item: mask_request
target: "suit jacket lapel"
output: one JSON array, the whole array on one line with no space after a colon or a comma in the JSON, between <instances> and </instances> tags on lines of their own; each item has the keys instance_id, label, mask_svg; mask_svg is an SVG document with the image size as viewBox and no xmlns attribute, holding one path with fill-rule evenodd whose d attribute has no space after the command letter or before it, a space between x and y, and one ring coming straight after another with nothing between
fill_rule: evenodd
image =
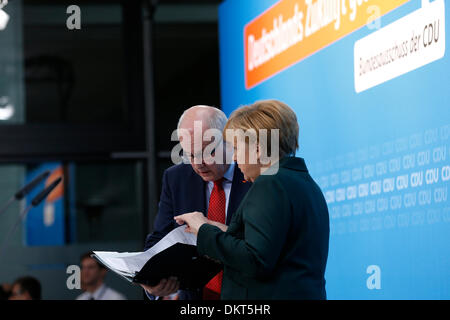
<instances>
[{"instance_id":1,"label":"suit jacket lapel","mask_svg":"<svg viewBox=\"0 0 450 320\"><path fill-rule=\"evenodd\" d=\"M201 212L206 216L207 216L206 205L206 182L198 175L192 169L193 179L192 177L193 184L187 186L189 191L193 191L192 192L188 192L192 198L193 207L197 210Z\"/></svg>"}]
</instances>

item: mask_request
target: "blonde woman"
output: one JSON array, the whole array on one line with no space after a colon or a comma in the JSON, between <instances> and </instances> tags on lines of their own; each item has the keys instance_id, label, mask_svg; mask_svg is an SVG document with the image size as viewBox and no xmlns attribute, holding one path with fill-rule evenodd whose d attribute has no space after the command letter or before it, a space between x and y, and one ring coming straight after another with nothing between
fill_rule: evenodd
<instances>
[{"instance_id":1,"label":"blonde woman","mask_svg":"<svg viewBox=\"0 0 450 320\"><path fill-rule=\"evenodd\" d=\"M325 282L324 276L328 253L329 235L329 218L327 206L321 190L308 173L304 160L294 156L298 146L299 129L296 116L289 106L277 100L265 100L238 109L230 116L224 131L224 137L235 149L234 158L246 179L253 182L253 184L234 215L228 227L208 220L201 212L194 212L174 217L179 224L187 224L186 231L197 235L197 246L199 254L221 261L224 266L224 270L221 295L221 299L326 299Z\"/></svg>"}]
</instances>

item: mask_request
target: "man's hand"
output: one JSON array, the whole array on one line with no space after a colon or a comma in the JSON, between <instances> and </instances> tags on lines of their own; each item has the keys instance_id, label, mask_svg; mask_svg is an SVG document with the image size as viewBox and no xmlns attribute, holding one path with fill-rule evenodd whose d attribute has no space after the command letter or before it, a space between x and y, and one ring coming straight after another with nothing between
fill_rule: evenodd
<instances>
[{"instance_id":1,"label":"man's hand","mask_svg":"<svg viewBox=\"0 0 450 320\"><path fill-rule=\"evenodd\" d=\"M176 277L171 277L168 279L162 279L158 285L151 287L146 285L140 284L142 288L152 295L161 297L170 295L178 291L180 285Z\"/></svg>"},{"instance_id":2,"label":"man's hand","mask_svg":"<svg viewBox=\"0 0 450 320\"><path fill-rule=\"evenodd\" d=\"M179 225L181 225L185 223L187 224L185 231L197 235L199 229L203 224L208 223L209 220L200 212L190 212L192 213L187 213L182 215L176 216L174 218Z\"/></svg>"}]
</instances>

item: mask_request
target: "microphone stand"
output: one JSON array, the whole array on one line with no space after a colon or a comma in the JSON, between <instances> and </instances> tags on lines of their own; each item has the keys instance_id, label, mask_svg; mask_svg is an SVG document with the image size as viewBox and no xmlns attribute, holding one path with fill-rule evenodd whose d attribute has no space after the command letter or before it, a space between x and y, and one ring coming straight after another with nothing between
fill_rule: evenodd
<instances>
[{"instance_id":1,"label":"microphone stand","mask_svg":"<svg viewBox=\"0 0 450 320\"><path fill-rule=\"evenodd\" d=\"M0 210L0 216L5 212L16 199L14 196L10 198Z\"/></svg>"},{"instance_id":2,"label":"microphone stand","mask_svg":"<svg viewBox=\"0 0 450 320\"><path fill-rule=\"evenodd\" d=\"M8 211L7 210L15 200L21 200L42 181L50 175L50 170L47 170L42 173L36 177L30 182L18 191L17 191L15 195L10 198L0 210L0 217L4 212Z\"/></svg>"},{"instance_id":3,"label":"microphone stand","mask_svg":"<svg viewBox=\"0 0 450 320\"><path fill-rule=\"evenodd\" d=\"M17 228L20 224L25 218L29 211L34 207L38 206L56 187L61 181L63 177L59 177L58 179L53 182L46 188L36 195L31 202L31 204L26 207L21 213L13 226L13 227L8 233L1 247L0 248L0 255L7 246L9 240L12 236Z\"/></svg>"}]
</instances>

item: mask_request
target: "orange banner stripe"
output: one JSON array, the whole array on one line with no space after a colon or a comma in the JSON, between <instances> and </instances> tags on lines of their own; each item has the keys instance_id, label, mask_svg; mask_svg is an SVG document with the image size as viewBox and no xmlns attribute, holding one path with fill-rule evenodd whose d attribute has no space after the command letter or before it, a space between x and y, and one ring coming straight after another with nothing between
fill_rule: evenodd
<instances>
[{"instance_id":1,"label":"orange banner stripe","mask_svg":"<svg viewBox=\"0 0 450 320\"><path fill-rule=\"evenodd\" d=\"M249 89L281 71L302 60L367 24L409 1L408 0L285 0L281 0L246 25L244 31L245 86Z\"/></svg>"}]
</instances>

